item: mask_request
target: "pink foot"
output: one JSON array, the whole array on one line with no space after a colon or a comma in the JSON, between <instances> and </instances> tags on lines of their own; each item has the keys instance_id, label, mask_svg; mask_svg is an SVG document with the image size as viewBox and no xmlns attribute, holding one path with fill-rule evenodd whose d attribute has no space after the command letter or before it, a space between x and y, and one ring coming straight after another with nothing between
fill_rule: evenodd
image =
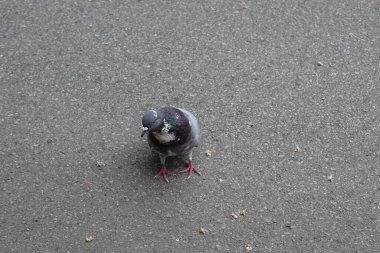
<instances>
[{"instance_id":1,"label":"pink foot","mask_svg":"<svg viewBox=\"0 0 380 253\"><path fill-rule=\"evenodd\" d=\"M157 178L161 176L162 176L167 183L169 183L168 176L169 174L170 176L170 173L167 169L165 165L161 165L160 171L153 177Z\"/></svg>"},{"instance_id":2,"label":"pink foot","mask_svg":"<svg viewBox=\"0 0 380 253\"><path fill-rule=\"evenodd\" d=\"M190 159L188 165L186 169L180 171L180 173L184 173L186 172L188 173L188 177L190 177L191 176L193 172L199 175L201 175L200 171L194 166L193 165L191 160Z\"/></svg>"}]
</instances>

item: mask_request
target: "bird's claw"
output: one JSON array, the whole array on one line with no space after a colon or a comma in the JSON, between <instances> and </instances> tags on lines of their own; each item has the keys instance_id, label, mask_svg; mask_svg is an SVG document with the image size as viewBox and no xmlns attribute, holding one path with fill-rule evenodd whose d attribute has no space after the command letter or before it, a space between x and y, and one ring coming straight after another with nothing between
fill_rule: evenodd
<instances>
[{"instance_id":1,"label":"bird's claw","mask_svg":"<svg viewBox=\"0 0 380 253\"><path fill-rule=\"evenodd\" d=\"M193 165L191 160L190 160L188 165L186 169L180 171L180 173L188 173L188 178L190 178L193 172L199 175L200 177L201 175L201 174L199 170L194 166Z\"/></svg>"},{"instance_id":2,"label":"bird's claw","mask_svg":"<svg viewBox=\"0 0 380 253\"><path fill-rule=\"evenodd\" d=\"M166 183L169 183L168 176L171 174L167 169L165 165L162 165L159 172L153 177L156 178L157 178L161 176L163 177Z\"/></svg>"}]
</instances>

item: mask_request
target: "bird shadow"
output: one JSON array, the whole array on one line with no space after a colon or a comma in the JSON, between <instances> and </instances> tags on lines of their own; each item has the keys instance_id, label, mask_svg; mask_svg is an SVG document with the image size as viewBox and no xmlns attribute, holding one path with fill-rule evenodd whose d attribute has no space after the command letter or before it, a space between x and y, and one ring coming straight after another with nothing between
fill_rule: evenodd
<instances>
[{"instance_id":1,"label":"bird shadow","mask_svg":"<svg viewBox=\"0 0 380 253\"><path fill-rule=\"evenodd\" d=\"M137 147L131 148L127 148L119 152L112 157L114 157L113 166L119 169L123 169L123 179L131 183L142 184L149 184L155 181L162 180L164 183L164 180L159 177L155 178L155 174L159 172L160 166L160 161L158 153L153 151L148 147L144 145L138 145ZM179 175L179 171L187 167L187 161L185 157L179 156L171 156L166 159L166 166L171 174L169 180L173 180L175 176Z\"/></svg>"}]
</instances>

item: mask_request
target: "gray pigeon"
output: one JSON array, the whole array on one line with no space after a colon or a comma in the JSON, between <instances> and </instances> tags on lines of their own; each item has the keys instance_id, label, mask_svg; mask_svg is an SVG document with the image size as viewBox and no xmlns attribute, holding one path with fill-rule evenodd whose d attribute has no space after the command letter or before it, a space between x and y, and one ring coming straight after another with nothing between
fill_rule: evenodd
<instances>
[{"instance_id":1,"label":"gray pigeon","mask_svg":"<svg viewBox=\"0 0 380 253\"><path fill-rule=\"evenodd\" d=\"M148 132L148 142L151 148L152 147L159 153L161 164L160 171L155 176L156 178L162 175L166 182L169 182L168 178L169 172L165 164L166 158L169 156L182 156L188 158L188 163L187 168L179 172L187 172L190 178L193 172L202 175L192 163L192 149L200 144L200 129L197 120L194 115L184 109L167 106L158 109L147 111L142 118L143 130L141 137Z\"/></svg>"}]
</instances>

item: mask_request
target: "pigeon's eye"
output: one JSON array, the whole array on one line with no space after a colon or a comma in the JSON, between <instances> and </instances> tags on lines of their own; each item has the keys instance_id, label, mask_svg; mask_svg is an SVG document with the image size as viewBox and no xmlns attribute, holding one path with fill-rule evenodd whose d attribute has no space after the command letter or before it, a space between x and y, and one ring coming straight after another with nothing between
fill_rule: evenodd
<instances>
[{"instance_id":1,"label":"pigeon's eye","mask_svg":"<svg viewBox=\"0 0 380 253\"><path fill-rule=\"evenodd\" d=\"M151 126L154 126L157 122L158 119L156 117L156 120L155 118L151 124Z\"/></svg>"}]
</instances>

